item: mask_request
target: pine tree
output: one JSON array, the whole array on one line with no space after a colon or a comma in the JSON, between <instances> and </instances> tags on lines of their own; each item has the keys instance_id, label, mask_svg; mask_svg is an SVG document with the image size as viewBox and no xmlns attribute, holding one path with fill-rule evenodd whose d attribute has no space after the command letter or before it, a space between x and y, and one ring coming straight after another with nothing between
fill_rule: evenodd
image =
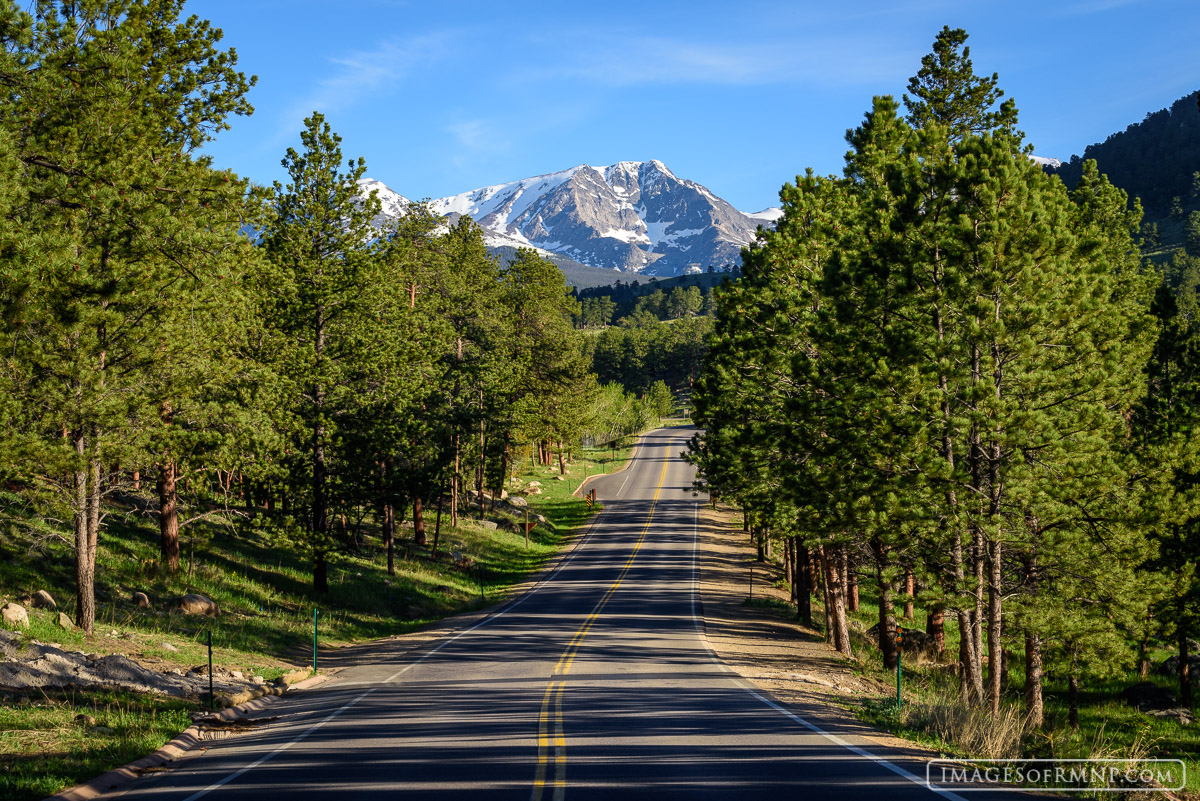
<instances>
[{"instance_id":1,"label":"pine tree","mask_svg":"<svg viewBox=\"0 0 1200 801\"><path fill-rule=\"evenodd\" d=\"M369 222L378 214L379 202L374 195L360 199L357 183L366 170L363 159L343 161L340 140L320 113L316 112L304 121L300 152L290 147L282 161L290 180L286 186L275 183L276 196L261 239L272 270L261 278L260 291L270 293L270 323L283 346L279 371L291 379L291 406L300 427L292 432L297 460L292 464L290 480L297 507L306 510L303 520L291 528L298 542L313 558L315 591L328 591L327 561L337 546L331 519L331 447L341 418L352 413L364 399L355 382L361 377L360 363L367 355L361 344L371 328L369 299L375 288L374 274L379 264L374 245L377 235Z\"/></svg>"},{"instance_id":2,"label":"pine tree","mask_svg":"<svg viewBox=\"0 0 1200 801\"><path fill-rule=\"evenodd\" d=\"M239 205L242 187L233 175L216 172L196 151L227 125L228 115L250 113L244 96L252 82L235 70L236 54L216 49L222 33L196 17L179 22L182 0L95 0L84 3L39 2L35 20L8 5L0 19L5 48L6 114L26 200L13 212L23 232L20 256L30 269L9 283L22 326L16 358L31 457L25 469L58 485L73 523L76 551L77 623L87 632L94 626L95 558L103 516L102 499L122 478L107 466L140 462L145 444L135 420L156 421L159 399L147 390L163 365L174 366L193 345L173 323L180 305L211 306L230 267L221 254L237 234L221 211Z\"/></svg>"}]
</instances>

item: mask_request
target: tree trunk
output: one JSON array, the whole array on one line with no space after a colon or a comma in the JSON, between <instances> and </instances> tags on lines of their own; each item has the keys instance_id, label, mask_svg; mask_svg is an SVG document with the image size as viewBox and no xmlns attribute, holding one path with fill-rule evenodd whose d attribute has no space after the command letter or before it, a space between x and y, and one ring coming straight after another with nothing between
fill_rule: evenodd
<instances>
[{"instance_id":1,"label":"tree trunk","mask_svg":"<svg viewBox=\"0 0 1200 801\"><path fill-rule=\"evenodd\" d=\"M1068 695L1069 709L1068 723L1072 728L1077 730L1080 728L1079 717L1079 682L1076 668L1073 664L1071 673L1069 677L1069 691Z\"/></svg>"},{"instance_id":2,"label":"tree trunk","mask_svg":"<svg viewBox=\"0 0 1200 801\"><path fill-rule=\"evenodd\" d=\"M915 591L915 578L913 569L911 565L905 565L904 570L904 591L906 598L904 605L904 617L907 621L915 619L915 605L914 601Z\"/></svg>"},{"instance_id":3,"label":"tree trunk","mask_svg":"<svg viewBox=\"0 0 1200 801\"><path fill-rule=\"evenodd\" d=\"M456 430L454 437L453 473L450 482L450 527L457 527L459 523L458 515L460 500L460 438Z\"/></svg>"},{"instance_id":4,"label":"tree trunk","mask_svg":"<svg viewBox=\"0 0 1200 801\"><path fill-rule=\"evenodd\" d=\"M1040 636L1026 628L1025 639L1025 705L1027 726L1031 728L1040 728L1044 722L1042 646Z\"/></svg>"},{"instance_id":5,"label":"tree trunk","mask_svg":"<svg viewBox=\"0 0 1200 801\"><path fill-rule=\"evenodd\" d=\"M329 589L328 580L328 565L326 557L326 553L322 550L317 550L314 555L314 592L322 594L327 593Z\"/></svg>"},{"instance_id":6,"label":"tree trunk","mask_svg":"<svg viewBox=\"0 0 1200 801\"><path fill-rule=\"evenodd\" d=\"M93 633L95 619L94 567L90 560L88 513L89 488L88 484L89 470L85 461L86 443L84 436L78 435L73 439L78 463L73 475L74 483L74 521L77 601L76 610L76 624L86 633Z\"/></svg>"},{"instance_id":7,"label":"tree trunk","mask_svg":"<svg viewBox=\"0 0 1200 801\"><path fill-rule=\"evenodd\" d=\"M999 712L1002 685L1003 663L1002 627L1001 544L998 539L989 543L988 618L988 698L992 714L996 716Z\"/></svg>"},{"instance_id":8,"label":"tree trunk","mask_svg":"<svg viewBox=\"0 0 1200 801\"><path fill-rule=\"evenodd\" d=\"M848 557L846 561L846 570L845 574L848 588L848 611L853 612L858 611L860 607L859 586L859 581L856 560Z\"/></svg>"},{"instance_id":9,"label":"tree trunk","mask_svg":"<svg viewBox=\"0 0 1200 801\"><path fill-rule=\"evenodd\" d=\"M830 549L825 549L825 557L823 561L825 567L827 590L831 608L830 612L834 646L839 652L848 657L852 656L846 613L844 578L839 573L840 548L834 548L830 554Z\"/></svg>"},{"instance_id":10,"label":"tree trunk","mask_svg":"<svg viewBox=\"0 0 1200 801\"><path fill-rule=\"evenodd\" d=\"M823 606L824 620L824 634L827 642L834 643L833 618L833 599L829 589L829 584L827 576L827 558L825 546L818 546L817 553L821 578L820 582Z\"/></svg>"},{"instance_id":11,"label":"tree trunk","mask_svg":"<svg viewBox=\"0 0 1200 801\"><path fill-rule=\"evenodd\" d=\"M895 640L896 623L893 600L893 585L887 574L890 567L887 550L878 538L871 538L871 548L875 558L875 572L878 594L878 630L877 641L883 658L885 670L896 670L898 655L897 644Z\"/></svg>"},{"instance_id":12,"label":"tree trunk","mask_svg":"<svg viewBox=\"0 0 1200 801\"><path fill-rule=\"evenodd\" d=\"M1190 665L1188 636L1189 630L1185 622L1186 618L1181 615L1177 625L1177 633L1179 657L1178 662L1178 669L1180 693L1180 705L1187 710L1192 707L1192 690L1190 676ZM1181 611L1184 605L1181 600L1179 604Z\"/></svg>"},{"instance_id":13,"label":"tree trunk","mask_svg":"<svg viewBox=\"0 0 1200 801\"><path fill-rule=\"evenodd\" d=\"M927 625L926 627L927 635L933 639L939 659L945 650L945 629L944 625L945 615L944 607L941 602L937 602L931 608L927 616Z\"/></svg>"},{"instance_id":14,"label":"tree trunk","mask_svg":"<svg viewBox=\"0 0 1200 801\"><path fill-rule=\"evenodd\" d=\"M413 500L414 543L418 546L426 546L427 540L423 515L422 500L419 494Z\"/></svg>"},{"instance_id":15,"label":"tree trunk","mask_svg":"<svg viewBox=\"0 0 1200 801\"><path fill-rule=\"evenodd\" d=\"M435 518L435 528L432 553L437 555L440 545L440 527L443 510L445 495L445 487L443 486L439 492L437 512Z\"/></svg>"},{"instance_id":16,"label":"tree trunk","mask_svg":"<svg viewBox=\"0 0 1200 801\"><path fill-rule=\"evenodd\" d=\"M795 541L797 568L795 572L798 578L796 590L797 618L800 623L811 628L813 624L812 618L811 597L813 589L811 582L811 557L808 547Z\"/></svg>"},{"instance_id":17,"label":"tree trunk","mask_svg":"<svg viewBox=\"0 0 1200 801\"><path fill-rule=\"evenodd\" d=\"M386 546L387 560L387 568L389 575L395 575L395 533L396 529L395 506L388 500L383 507L383 535Z\"/></svg>"},{"instance_id":18,"label":"tree trunk","mask_svg":"<svg viewBox=\"0 0 1200 801\"><path fill-rule=\"evenodd\" d=\"M159 468L158 489L160 512L160 551L163 564L171 574L178 573L180 566L180 556L178 502L176 487L176 464L170 459L169 450L164 456Z\"/></svg>"}]
</instances>

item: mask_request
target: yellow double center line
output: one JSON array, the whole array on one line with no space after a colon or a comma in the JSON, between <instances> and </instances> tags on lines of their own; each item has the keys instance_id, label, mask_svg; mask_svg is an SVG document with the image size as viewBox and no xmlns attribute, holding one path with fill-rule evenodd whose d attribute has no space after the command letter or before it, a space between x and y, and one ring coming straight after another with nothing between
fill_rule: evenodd
<instances>
[{"instance_id":1,"label":"yellow double center line","mask_svg":"<svg viewBox=\"0 0 1200 801\"><path fill-rule=\"evenodd\" d=\"M538 759L531 801L541 801L548 785L553 788L552 801L562 801L565 795L566 781L566 741L563 724L562 699L568 673L583 642L608 602L623 583L644 542L665 480L668 462L664 460L662 471L647 515L645 524L631 553L617 577L575 633L555 666L544 696L539 716ZM553 765L553 781L547 781Z\"/></svg>"}]
</instances>

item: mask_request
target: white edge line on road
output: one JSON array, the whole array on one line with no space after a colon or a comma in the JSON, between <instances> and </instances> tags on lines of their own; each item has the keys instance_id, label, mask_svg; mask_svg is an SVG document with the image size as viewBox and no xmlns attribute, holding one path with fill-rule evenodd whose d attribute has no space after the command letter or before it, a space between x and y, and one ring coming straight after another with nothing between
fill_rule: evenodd
<instances>
[{"instance_id":1,"label":"white edge line on road","mask_svg":"<svg viewBox=\"0 0 1200 801\"><path fill-rule=\"evenodd\" d=\"M230 774L209 786L188 796L184 801L194 801L236 779L245 773L263 763L305 739L308 735L320 728L375 691L373 688L365 692L332 713L318 723L305 730L300 736L260 758L254 762Z\"/></svg>"},{"instance_id":2,"label":"white edge line on road","mask_svg":"<svg viewBox=\"0 0 1200 801\"><path fill-rule=\"evenodd\" d=\"M760 702L802 726L859 756L870 760L894 773L951 801L967 801L963 797L951 791L931 785L924 779L882 757L878 756L831 733L792 712L761 693L747 683L721 660L709 643L697 611L699 570L698 563L698 519L700 504L696 503L694 509L692 569L691 612L695 629L699 639L712 662L725 672L731 675L734 683Z\"/></svg>"},{"instance_id":3,"label":"white edge line on road","mask_svg":"<svg viewBox=\"0 0 1200 801\"><path fill-rule=\"evenodd\" d=\"M390 684L409 670L460 638L499 618L514 609L542 588L572 561L592 534L603 510L593 520L587 531L571 551L554 570L528 591L495 613L487 616L470 627L445 640L383 681L383 685ZM209 786L186 797L183 801L195 801L236 779L248 771L264 763L300 742L317 730L376 691L379 686L364 692L317 723L304 730L299 736ZM342 685L343 689L355 685Z\"/></svg>"}]
</instances>

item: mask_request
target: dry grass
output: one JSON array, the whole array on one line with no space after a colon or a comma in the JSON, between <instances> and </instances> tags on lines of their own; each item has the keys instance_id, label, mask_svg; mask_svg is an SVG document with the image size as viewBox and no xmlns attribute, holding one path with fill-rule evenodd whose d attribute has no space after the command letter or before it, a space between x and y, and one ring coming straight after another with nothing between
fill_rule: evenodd
<instances>
[{"instance_id":1,"label":"dry grass","mask_svg":"<svg viewBox=\"0 0 1200 801\"><path fill-rule=\"evenodd\" d=\"M1025 734L1024 721L1019 709L1011 705L1003 705L998 715L994 716L987 710L967 705L960 700L957 693L947 688L935 688L903 707L900 720L905 727L921 731L941 741L955 745L963 752L987 759L1018 758L1022 753L1022 740Z\"/></svg>"}]
</instances>

